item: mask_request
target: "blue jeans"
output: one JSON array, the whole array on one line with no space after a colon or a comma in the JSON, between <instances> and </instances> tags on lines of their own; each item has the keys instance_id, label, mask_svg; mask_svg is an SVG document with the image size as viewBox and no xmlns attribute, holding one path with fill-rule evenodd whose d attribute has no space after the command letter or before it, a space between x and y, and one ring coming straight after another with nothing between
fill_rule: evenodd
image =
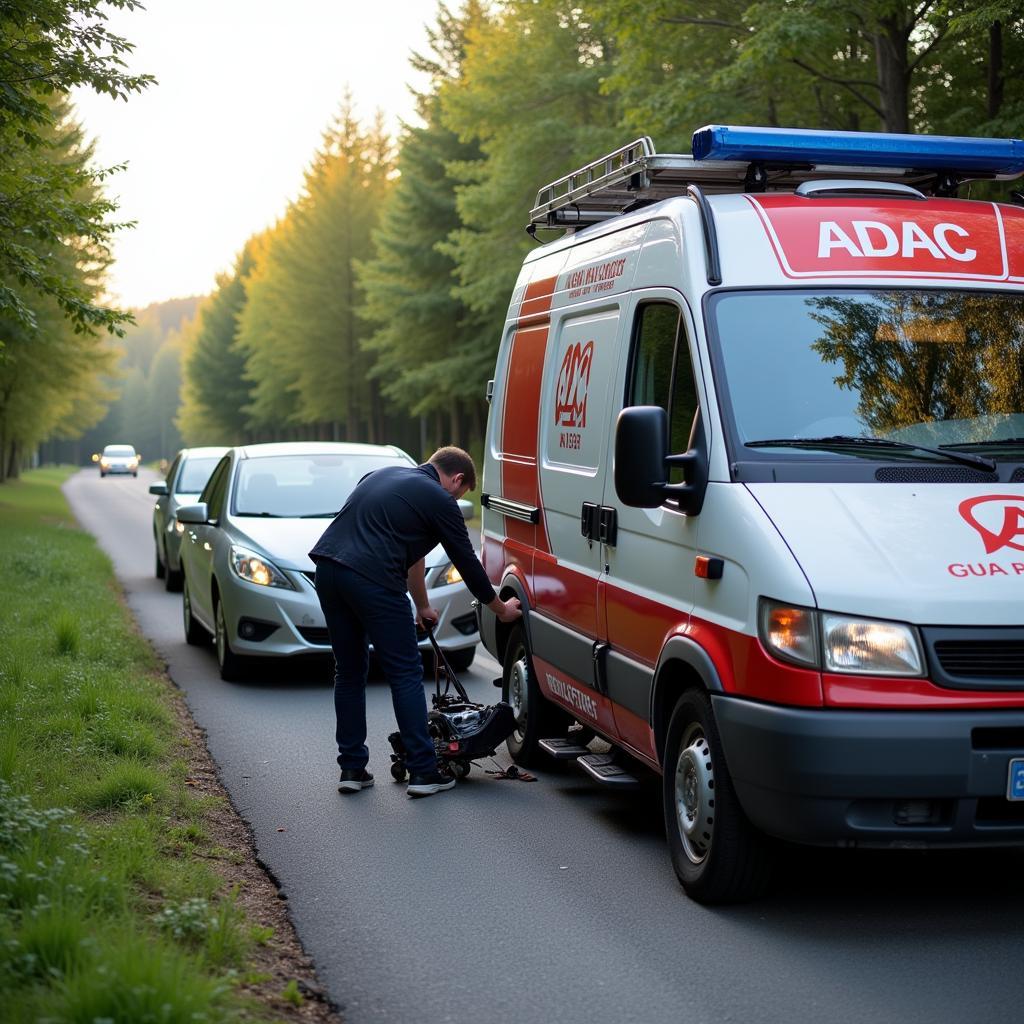
<instances>
[{"instance_id":1,"label":"blue jeans","mask_svg":"<svg viewBox=\"0 0 1024 1024\"><path fill-rule=\"evenodd\" d=\"M336 665L334 696L339 765L344 770L361 770L367 765L365 691L368 662L367 637L372 644L390 687L396 720L406 752L406 764L410 774L426 774L437 770L435 748L429 735L423 681L423 665L416 639L415 623L407 595L384 587L348 567L324 558L317 562L316 587L330 637Z\"/></svg>"}]
</instances>

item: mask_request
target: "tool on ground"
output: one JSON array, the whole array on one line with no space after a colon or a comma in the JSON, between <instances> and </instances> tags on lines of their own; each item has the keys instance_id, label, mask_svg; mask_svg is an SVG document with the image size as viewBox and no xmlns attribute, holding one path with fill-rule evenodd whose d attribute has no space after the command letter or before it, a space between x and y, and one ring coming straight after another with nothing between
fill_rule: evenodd
<instances>
[{"instance_id":1,"label":"tool on ground","mask_svg":"<svg viewBox=\"0 0 1024 1024\"><path fill-rule=\"evenodd\" d=\"M439 770L461 780L469 774L472 761L478 758L495 756L496 748L515 730L515 718L511 707L505 700L489 707L473 702L437 642L432 629L428 627L427 632L433 651L435 692L432 696L432 710L428 712L428 729L435 748ZM407 777L406 752L399 732L394 732L388 738L393 750L391 757L391 774L396 781L403 782ZM516 777L506 773L505 778Z\"/></svg>"}]
</instances>

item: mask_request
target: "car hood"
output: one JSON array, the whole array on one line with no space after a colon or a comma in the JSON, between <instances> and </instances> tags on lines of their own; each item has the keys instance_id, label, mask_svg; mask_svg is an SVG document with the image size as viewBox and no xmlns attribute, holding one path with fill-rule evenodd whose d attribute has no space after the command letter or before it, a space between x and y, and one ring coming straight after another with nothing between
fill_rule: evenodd
<instances>
[{"instance_id":1,"label":"car hood","mask_svg":"<svg viewBox=\"0 0 1024 1024\"><path fill-rule=\"evenodd\" d=\"M767 483L747 485L788 545L809 581L821 609L934 625L1014 625L1022 622L1021 599L1024 594L1024 484L873 484Z\"/></svg>"},{"instance_id":2,"label":"car hood","mask_svg":"<svg viewBox=\"0 0 1024 1024\"><path fill-rule=\"evenodd\" d=\"M232 531L238 543L245 544L247 538L281 568L310 572L316 568L308 554L323 534L331 520L326 519L287 519L232 517ZM428 569L446 562L447 556L441 547L437 546L427 556L425 565Z\"/></svg>"}]
</instances>

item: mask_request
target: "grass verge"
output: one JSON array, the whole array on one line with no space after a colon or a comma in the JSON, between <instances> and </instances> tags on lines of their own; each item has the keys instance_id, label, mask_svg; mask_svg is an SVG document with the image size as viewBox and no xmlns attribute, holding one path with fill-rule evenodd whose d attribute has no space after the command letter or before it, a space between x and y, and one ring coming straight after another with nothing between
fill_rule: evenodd
<instances>
[{"instance_id":1,"label":"grass verge","mask_svg":"<svg viewBox=\"0 0 1024 1024\"><path fill-rule=\"evenodd\" d=\"M45 469L0 487L0 722L0 995L5 1023L120 1024L297 1020L285 985L278 1000L268 999L259 956L274 930L254 921L221 865L235 863L241 854L217 845L214 819L225 810L223 799L190 788L189 738L183 731L178 701L147 643L136 632L114 582L110 564L88 535L75 528L59 488L71 469Z\"/></svg>"}]
</instances>

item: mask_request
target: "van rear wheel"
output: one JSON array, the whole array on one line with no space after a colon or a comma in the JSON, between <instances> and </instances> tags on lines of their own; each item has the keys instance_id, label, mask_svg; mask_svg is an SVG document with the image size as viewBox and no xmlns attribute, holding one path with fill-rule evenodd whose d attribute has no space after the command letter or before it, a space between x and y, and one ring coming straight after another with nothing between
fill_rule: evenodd
<instances>
[{"instance_id":1,"label":"van rear wheel","mask_svg":"<svg viewBox=\"0 0 1024 1024\"><path fill-rule=\"evenodd\" d=\"M760 895L769 880L773 861L769 840L752 827L740 807L727 768L709 698L703 692L691 690L680 698L669 722L664 763L663 796L666 832L673 867L688 896L703 904L741 903Z\"/></svg>"},{"instance_id":2,"label":"van rear wheel","mask_svg":"<svg viewBox=\"0 0 1024 1024\"><path fill-rule=\"evenodd\" d=\"M524 628L519 625L513 628L506 647L503 668L503 696L512 707L515 718L515 730L505 743L513 761L525 767L532 767L544 763L546 756L538 745L541 739L565 735L569 718L559 709L544 698L538 686Z\"/></svg>"}]
</instances>

